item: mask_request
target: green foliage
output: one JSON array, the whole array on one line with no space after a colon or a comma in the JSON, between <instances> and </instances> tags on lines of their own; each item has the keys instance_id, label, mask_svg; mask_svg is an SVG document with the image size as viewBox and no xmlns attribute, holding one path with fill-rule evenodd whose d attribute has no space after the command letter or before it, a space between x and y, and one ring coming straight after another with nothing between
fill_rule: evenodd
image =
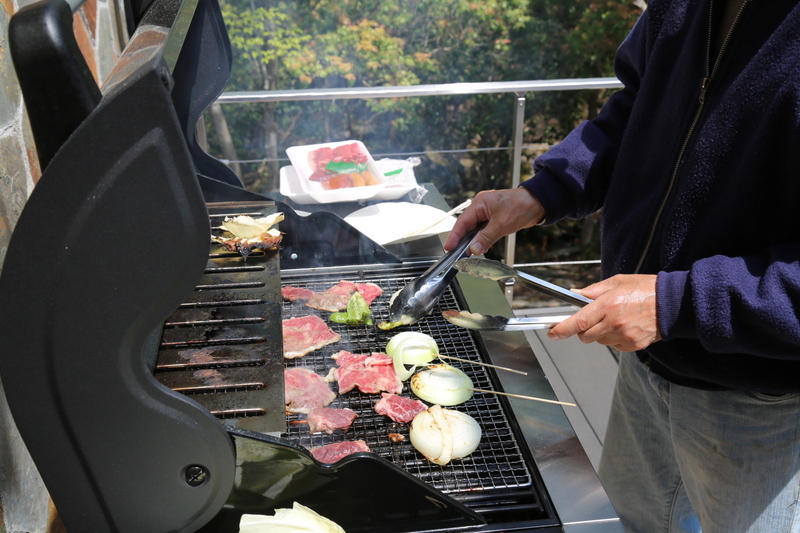
<instances>
[{"instance_id":1,"label":"green foliage","mask_svg":"<svg viewBox=\"0 0 800 533\"><path fill-rule=\"evenodd\" d=\"M609 76L613 75L613 57L618 46L641 12L630 0L226 0L223 9L234 53L234 67L228 91L347 87L367 87ZM453 205L480 189L507 187L510 183L510 152L506 151L511 137L515 94L438 97L294 102L266 105L223 106L241 159L264 159L275 153L282 157L287 146L350 139L364 140L373 155L405 153L421 154L422 164L415 170L423 181L433 181ZM594 116L606 96L599 91L529 93L527 97L525 143L556 143L581 120ZM276 165L248 165L247 186L276 188ZM579 239L583 232L578 228L550 236L552 242ZM216 132L208 130L213 149ZM529 166L523 168L523 179L531 171Z\"/></svg>"},{"instance_id":2,"label":"green foliage","mask_svg":"<svg viewBox=\"0 0 800 533\"><path fill-rule=\"evenodd\" d=\"M301 0L273 3L272 7L255 6L252 0L228 0L223 9L236 58L230 90L406 85L553 78L611 76L615 49L639 14L629 0ZM409 133L416 137L420 130L435 131L434 140L452 140L451 146L464 146L464 138L472 139L477 134L495 144L508 133L496 129L508 118L505 112L499 121L463 116L464 112L485 109L488 103L470 104L466 110L460 103L458 116L451 112L455 105L443 97L423 104L409 99L374 99L363 105L338 106L336 111L326 104L297 119L294 113L285 113L281 136L293 142L311 142L315 139L298 139L283 128L295 128L305 118L318 122L319 113L344 112L366 111L392 116L360 118L373 124L342 133L364 134L379 126L392 132L393 151L399 151L397 135ZM533 121L545 116L555 117L546 128L532 127L533 141L558 139L579 120L596 111L601 101L596 91L592 92L528 95L537 101L529 109ZM440 129L461 133L460 139L444 134ZM421 109L426 116L424 121L413 114Z\"/></svg>"},{"instance_id":3,"label":"green foliage","mask_svg":"<svg viewBox=\"0 0 800 533\"><path fill-rule=\"evenodd\" d=\"M258 8L253 11L247 10L235 11L229 4L225 4L224 15L227 21L232 46L242 51L242 56L256 63L265 63L286 57L298 51L303 43L311 38L306 35L302 35L299 29L287 25L290 17L274 8Z\"/></svg>"},{"instance_id":4,"label":"green foliage","mask_svg":"<svg viewBox=\"0 0 800 533\"><path fill-rule=\"evenodd\" d=\"M305 43L311 38L294 25L289 15L276 7L268 8L243 9L227 3L221 4L232 48L238 52L237 58L244 62L243 67L247 73L254 74L253 79L241 75L235 80L246 85L249 80L253 84L244 89L267 88L268 66L280 61L290 65L299 56L303 56Z\"/></svg>"}]
</instances>

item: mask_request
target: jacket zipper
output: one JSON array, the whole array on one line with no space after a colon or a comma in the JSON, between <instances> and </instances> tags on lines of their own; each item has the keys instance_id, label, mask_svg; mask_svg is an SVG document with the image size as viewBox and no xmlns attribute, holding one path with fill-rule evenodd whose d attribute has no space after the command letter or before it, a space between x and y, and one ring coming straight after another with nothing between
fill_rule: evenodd
<instances>
[{"instance_id":1,"label":"jacket zipper","mask_svg":"<svg viewBox=\"0 0 800 533\"><path fill-rule=\"evenodd\" d=\"M725 37L713 66L710 68L711 58L711 50L713 35L713 0L711 0L709 10L709 29L707 42L705 75L700 88L699 105L682 144L669 181L668 186L654 218L646 244L635 269L633 273L637 275L640 271L652 245L656 233L656 229L672 191L683 156L696 127L704 107L706 93L715 75L731 38L733 32L737 26L747 5L752 0L745 0L736 15Z\"/></svg>"}]
</instances>

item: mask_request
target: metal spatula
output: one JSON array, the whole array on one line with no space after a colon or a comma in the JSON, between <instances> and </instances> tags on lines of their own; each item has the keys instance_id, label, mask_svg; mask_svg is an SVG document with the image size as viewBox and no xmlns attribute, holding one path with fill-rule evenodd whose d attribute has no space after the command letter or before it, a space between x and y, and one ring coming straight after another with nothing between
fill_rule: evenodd
<instances>
[{"instance_id":1,"label":"metal spatula","mask_svg":"<svg viewBox=\"0 0 800 533\"><path fill-rule=\"evenodd\" d=\"M572 305L582 307L592 302L592 300L566 289L536 277L517 270L503 263L497 261L481 258L465 258L456 262L455 269L472 276L499 281L511 278L517 278L522 283L544 294Z\"/></svg>"},{"instance_id":2,"label":"metal spatula","mask_svg":"<svg viewBox=\"0 0 800 533\"><path fill-rule=\"evenodd\" d=\"M562 315L516 318L509 318L500 316L486 315L465 311L447 310L442 312L442 316L450 322L458 326L473 330L486 331L517 331L541 329L547 329L557 324L570 317L572 315Z\"/></svg>"}]
</instances>

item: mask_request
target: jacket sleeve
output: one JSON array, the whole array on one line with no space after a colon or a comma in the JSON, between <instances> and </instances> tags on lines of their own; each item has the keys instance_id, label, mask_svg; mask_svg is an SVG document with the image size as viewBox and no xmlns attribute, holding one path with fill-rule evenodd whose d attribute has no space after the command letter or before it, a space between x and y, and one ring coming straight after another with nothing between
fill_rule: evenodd
<instances>
[{"instance_id":1,"label":"jacket sleeve","mask_svg":"<svg viewBox=\"0 0 800 533\"><path fill-rule=\"evenodd\" d=\"M688 271L660 272L657 279L658 321L664 340L683 338L699 340L707 351L715 353L744 353L764 357L782 359L797 359L800 352L800 280L800 244L786 244L769 247L759 254L736 257L717 255L696 261Z\"/></svg>"},{"instance_id":2,"label":"jacket sleeve","mask_svg":"<svg viewBox=\"0 0 800 533\"><path fill-rule=\"evenodd\" d=\"M646 66L647 44L648 8L639 19L630 33L620 46L615 58L615 75L625 86L611 96L595 119L583 122L562 141L534 161L534 176L521 184L540 200L545 208L547 224L552 224L566 217L582 218L596 211L602 207L610 176L616 160L620 145Z\"/></svg>"}]
</instances>

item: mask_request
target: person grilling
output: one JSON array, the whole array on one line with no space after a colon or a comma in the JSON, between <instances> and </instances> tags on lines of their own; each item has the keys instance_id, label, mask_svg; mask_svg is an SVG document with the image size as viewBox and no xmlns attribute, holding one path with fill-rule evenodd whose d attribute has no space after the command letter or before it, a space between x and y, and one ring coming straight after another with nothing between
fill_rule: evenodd
<instances>
[{"instance_id":1,"label":"person grilling","mask_svg":"<svg viewBox=\"0 0 800 533\"><path fill-rule=\"evenodd\" d=\"M554 340L577 336L585 343L596 342L623 351L598 474L627 532L779 533L800 531L800 255L800 11L797 0L652 0L616 53L615 72L624 87L611 96L595 119L583 122L560 143L535 160L533 177L514 190L482 191L459 218L444 247L450 249L479 222L489 221L472 242L471 251L480 255L502 236L538 224L554 224L565 218L581 218L602 209L602 280L577 292L595 300L549 331Z\"/></svg>"}]
</instances>

